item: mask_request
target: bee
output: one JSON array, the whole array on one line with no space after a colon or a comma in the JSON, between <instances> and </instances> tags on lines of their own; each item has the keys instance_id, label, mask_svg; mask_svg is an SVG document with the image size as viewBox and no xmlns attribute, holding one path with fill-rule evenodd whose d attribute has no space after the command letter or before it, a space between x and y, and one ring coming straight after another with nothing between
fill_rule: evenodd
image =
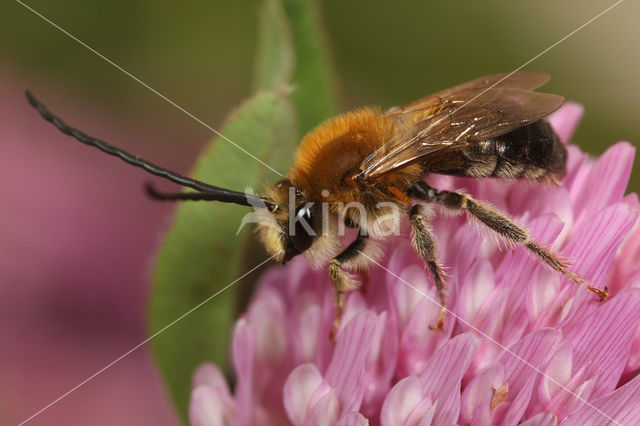
<instances>
[{"instance_id":1,"label":"bee","mask_svg":"<svg viewBox=\"0 0 640 426\"><path fill-rule=\"evenodd\" d=\"M333 329L334 333L343 313L345 293L359 287L358 282L349 271L364 271L377 258L372 240L384 238L388 230L380 221L392 213L406 216L411 226L411 243L416 252L424 261L435 284L442 307L433 330L442 330L447 312L445 282L438 258L434 235L428 223L425 204L433 204L455 213L465 212L509 242L526 248L545 265L578 284L583 282L558 255L532 239L531 234L507 215L465 193L433 188L422 179L430 173L476 178L492 177L558 184L566 172L567 151L545 118L564 103L563 96L533 92L549 80L549 75L533 72L520 72L482 77L423 98L404 106L383 111L376 107L365 107L329 119L304 137L295 155L294 163L284 179L267 189L264 195L249 194L218 187L175 173L106 143L69 126L53 114L28 91L27 96L30 103L62 132L151 173L196 191L166 194L148 185L148 195L157 200L210 200L254 207L259 216L257 232L267 251L283 263L303 253L314 265L328 265L329 277L335 289L336 318ZM358 230L354 240L343 248L340 230L346 227ZM608 290L588 286L603 301Z\"/></svg>"}]
</instances>

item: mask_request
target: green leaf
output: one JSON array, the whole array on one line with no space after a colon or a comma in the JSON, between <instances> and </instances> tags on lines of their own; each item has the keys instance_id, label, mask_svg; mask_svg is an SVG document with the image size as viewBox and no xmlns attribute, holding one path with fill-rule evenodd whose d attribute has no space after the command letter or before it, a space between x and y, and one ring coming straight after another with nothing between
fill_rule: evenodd
<instances>
[{"instance_id":1,"label":"green leaf","mask_svg":"<svg viewBox=\"0 0 640 426\"><path fill-rule=\"evenodd\" d=\"M325 40L325 35L321 27L320 10L315 0L282 0L285 12L290 23L296 58L296 64L293 78L291 82L294 88L291 98L296 108L301 134L305 134L321 122L337 113L337 93L330 63L328 51Z\"/></svg>"},{"instance_id":2,"label":"green leaf","mask_svg":"<svg viewBox=\"0 0 640 426\"><path fill-rule=\"evenodd\" d=\"M248 227L235 236L242 218L250 209L232 204L197 202L184 202L178 206L173 224L157 257L149 315L152 334L160 330L245 273L268 256L252 261L249 267L242 254L246 243L256 244ZM204 361L212 361L224 368L228 361L229 336L235 315L237 295L242 286L246 285L250 276L241 280L167 329L152 340L153 352L181 415L186 419L190 392L190 381L195 368ZM293 107L283 92L261 92L244 104L231 116L222 130L222 134L278 171L285 171L291 160L291 154L298 138ZM252 186L256 192L261 192L265 183L279 180L279 176L225 140L216 137L199 158L193 176L198 179L219 186L242 191L247 186Z\"/></svg>"},{"instance_id":3,"label":"green leaf","mask_svg":"<svg viewBox=\"0 0 640 426\"><path fill-rule=\"evenodd\" d=\"M281 88L289 83L293 75L295 57L289 24L280 0L263 0L262 9L259 16L258 41L254 77L254 86L256 90L273 90Z\"/></svg>"},{"instance_id":4,"label":"green leaf","mask_svg":"<svg viewBox=\"0 0 640 426\"><path fill-rule=\"evenodd\" d=\"M326 119L336 114L337 109L336 92L323 33L321 29L319 10L314 0L264 0L261 13L254 87L261 89L272 89L285 85L290 85L292 89L291 98L295 106L302 135Z\"/></svg>"}]
</instances>

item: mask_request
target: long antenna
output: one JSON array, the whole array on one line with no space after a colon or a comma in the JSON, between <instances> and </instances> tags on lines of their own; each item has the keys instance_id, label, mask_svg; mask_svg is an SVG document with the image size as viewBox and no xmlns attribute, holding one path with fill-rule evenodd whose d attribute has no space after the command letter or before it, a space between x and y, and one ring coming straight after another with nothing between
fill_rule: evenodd
<instances>
[{"instance_id":1,"label":"long antenna","mask_svg":"<svg viewBox=\"0 0 640 426\"><path fill-rule=\"evenodd\" d=\"M182 175L159 166L96 138L90 136L79 130L68 125L61 119L50 112L28 89L25 94L30 104L37 109L44 119L55 125L61 132L71 136L84 144L95 147L108 154L115 156L132 165L143 169L152 174L169 180L180 185L194 189L201 192L201 196L167 197L162 197L161 193L148 190L148 193L157 199L190 200L197 200L217 201L255 207L263 205L270 210L276 209L275 204L266 198L252 194L248 194L214 186Z\"/></svg>"}]
</instances>

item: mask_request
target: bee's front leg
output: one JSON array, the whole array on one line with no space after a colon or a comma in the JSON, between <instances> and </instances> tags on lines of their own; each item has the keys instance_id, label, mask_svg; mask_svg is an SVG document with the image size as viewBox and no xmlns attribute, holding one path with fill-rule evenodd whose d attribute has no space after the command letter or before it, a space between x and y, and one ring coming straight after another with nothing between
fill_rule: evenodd
<instances>
[{"instance_id":1,"label":"bee's front leg","mask_svg":"<svg viewBox=\"0 0 640 426\"><path fill-rule=\"evenodd\" d=\"M353 262L360 256L366 245L368 235L365 231L361 229L357 238L339 254L331 260L329 269L330 277L335 289L335 295L336 317L330 331L330 339L335 342L335 336L340 324L344 310L344 293L358 288L358 284L349 273L343 270L342 266L348 263Z\"/></svg>"}]
</instances>

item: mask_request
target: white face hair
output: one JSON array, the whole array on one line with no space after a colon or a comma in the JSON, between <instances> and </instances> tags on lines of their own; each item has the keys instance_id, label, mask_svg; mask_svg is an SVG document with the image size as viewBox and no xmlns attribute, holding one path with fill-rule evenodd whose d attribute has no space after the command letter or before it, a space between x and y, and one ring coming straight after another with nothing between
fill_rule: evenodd
<instances>
[{"instance_id":1,"label":"white face hair","mask_svg":"<svg viewBox=\"0 0 640 426\"><path fill-rule=\"evenodd\" d=\"M372 207L356 202L346 204L308 201L303 198L303 192L293 186L286 179L267 190L267 197L278 207L273 211L261 208L247 214L252 216L251 222L257 223L257 233L268 253L276 256L276 260L283 263L300 254L304 254L313 268L319 268L342 251L344 237L354 233L354 225L347 226L347 223L354 224L366 235L374 239L380 239L393 235L399 235L401 219L406 213L404 207L392 202L381 202ZM371 257L377 258L381 255L378 244L370 244L365 248ZM365 265L358 265L358 270Z\"/></svg>"}]
</instances>

